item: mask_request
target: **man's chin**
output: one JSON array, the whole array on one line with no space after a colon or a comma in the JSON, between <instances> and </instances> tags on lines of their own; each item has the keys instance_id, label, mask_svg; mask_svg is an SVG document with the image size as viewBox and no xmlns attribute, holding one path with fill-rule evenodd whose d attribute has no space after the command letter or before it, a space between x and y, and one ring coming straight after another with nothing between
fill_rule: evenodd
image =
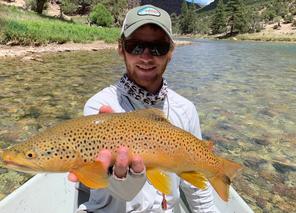
<instances>
[{"instance_id":1,"label":"man's chin","mask_svg":"<svg viewBox=\"0 0 296 213\"><path fill-rule=\"evenodd\" d=\"M146 85L144 84L149 85L157 80L157 76L155 74L149 73L142 73L144 74L137 75L137 78L136 83L140 85L138 86Z\"/></svg>"}]
</instances>

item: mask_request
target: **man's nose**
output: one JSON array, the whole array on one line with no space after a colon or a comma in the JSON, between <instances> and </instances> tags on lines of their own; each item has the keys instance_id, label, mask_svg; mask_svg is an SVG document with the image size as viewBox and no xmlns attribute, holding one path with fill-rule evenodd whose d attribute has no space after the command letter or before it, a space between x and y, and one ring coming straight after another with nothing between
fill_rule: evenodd
<instances>
[{"instance_id":1,"label":"man's nose","mask_svg":"<svg viewBox=\"0 0 296 213\"><path fill-rule=\"evenodd\" d=\"M146 47L143 52L140 56L141 59L144 60L149 60L147 61L152 60L153 56L154 55L151 55L149 48Z\"/></svg>"}]
</instances>

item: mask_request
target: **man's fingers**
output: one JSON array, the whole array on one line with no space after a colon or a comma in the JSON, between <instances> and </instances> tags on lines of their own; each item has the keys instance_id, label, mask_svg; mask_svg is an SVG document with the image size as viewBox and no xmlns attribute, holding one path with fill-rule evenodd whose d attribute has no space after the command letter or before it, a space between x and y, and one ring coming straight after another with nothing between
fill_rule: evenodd
<instances>
[{"instance_id":1,"label":"man's fingers","mask_svg":"<svg viewBox=\"0 0 296 213\"><path fill-rule=\"evenodd\" d=\"M109 166L110 168L112 157L112 155L110 151L106 149L102 150L101 150L96 158L96 161L100 161L102 163L105 170L106 171L108 171Z\"/></svg>"},{"instance_id":2,"label":"man's fingers","mask_svg":"<svg viewBox=\"0 0 296 213\"><path fill-rule=\"evenodd\" d=\"M132 168L133 172L138 173L140 173L144 171L145 167L143 160L140 156L134 156L132 159L131 166L131 170Z\"/></svg>"},{"instance_id":3,"label":"man's fingers","mask_svg":"<svg viewBox=\"0 0 296 213\"><path fill-rule=\"evenodd\" d=\"M68 175L68 180L74 182L78 182L78 179L76 175L70 172Z\"/></svg>"},{"instance_id":4,"label":"man's fingers","mask_svg":"<svg viewBox=\"0 0 296 213\"><path fill-rule=\"evenodd\" d=\"M115 176L119 178L123 178L126 177L128 169L129 164L129 160L128 149L124 147L122 147L118 149L118 153L116 159L114 168L114 172Z\"/></svg>"},{"instance_id":5,"label":"man's fingers","mask_svg":"<svg viewBox=\"0 0 296 213\"><path fill-rule=\"evenodd\" d=\"M110 106L104 105L99 109L99 113L113 113L114 112L112 108Z\"/></svg>"}]
</instances>

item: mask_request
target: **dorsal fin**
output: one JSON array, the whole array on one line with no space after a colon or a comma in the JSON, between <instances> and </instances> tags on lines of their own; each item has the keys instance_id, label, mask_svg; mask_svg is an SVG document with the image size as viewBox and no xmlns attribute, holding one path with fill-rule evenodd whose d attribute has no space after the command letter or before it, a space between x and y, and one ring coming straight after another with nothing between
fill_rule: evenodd
<instances>
[{"instance_id":1,"label":"dorsal fin","mask_svg":"<svg viewBox=\"0 0 296 213\"><path fill-rule=\"evenodd\" d=\"M133 112L132 113L138 114L142 117L143 117L157 121L164 121L168 122L168 121L163 111L159 109L155 108L151 108L147 109L140 109Z\"/></svg>"},{"instance_id":2,"label":"dorsal fin","mask_svg":"<svg viewBox=\"0 0 296 213\"><path fill-rule=\"evenodd\" d=\"M211 141L204 141L206 144L209 150L212 152L214 151L214 143Z\"/></svg>"}]
</instances>

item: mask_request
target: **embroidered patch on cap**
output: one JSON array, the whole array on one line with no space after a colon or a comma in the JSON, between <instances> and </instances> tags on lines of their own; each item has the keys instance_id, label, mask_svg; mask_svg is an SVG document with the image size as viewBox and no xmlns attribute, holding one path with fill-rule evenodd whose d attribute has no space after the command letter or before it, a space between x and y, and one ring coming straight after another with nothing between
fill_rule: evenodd
<instances>
[{"instance_id":1,"label":"embroidered patch on cap","mask_svg":"<svg viewBox=\"0 0 296 213\"><path fill-rule=\"evenodd\" d=\"M161 15L159 11L156 9L152 7L145 7L141 9L136 13L139 15L146 15L159 16Z\"/></svg>"}]
</instances>

